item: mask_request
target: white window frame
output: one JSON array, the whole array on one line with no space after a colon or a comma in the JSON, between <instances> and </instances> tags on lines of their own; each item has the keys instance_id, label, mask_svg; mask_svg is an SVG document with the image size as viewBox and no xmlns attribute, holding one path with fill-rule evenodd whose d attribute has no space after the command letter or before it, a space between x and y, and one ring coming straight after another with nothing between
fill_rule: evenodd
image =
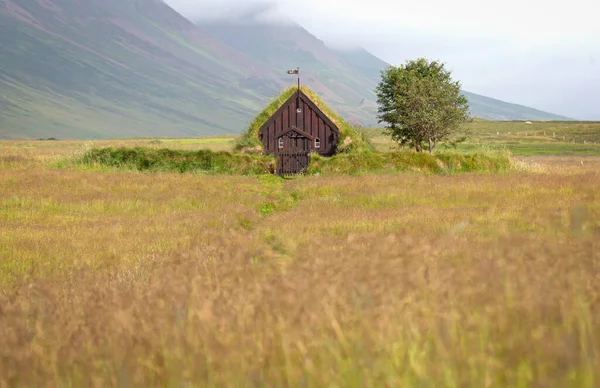
<instances>
[{"instance_id":1,"label":"white window frame","mask_svg":"<svg viewBox=\"0 0 600 388\"><path fill-rule=\"evenodd\" d=\"M315 138L315 148L320 148L321 144L321 142L319 138Z\"/></svg>"},{"instance_id":2,"label":"white window frame","mask_svg":"<svg viewBox=\"0 0 600 388\"><path fill-rule=\"evenodd\" d=\"M278 147L279 149L283 149L284 147L284 140L281 136L281 138L279 138L278 143Z\"/></svg>"}]
</instances>

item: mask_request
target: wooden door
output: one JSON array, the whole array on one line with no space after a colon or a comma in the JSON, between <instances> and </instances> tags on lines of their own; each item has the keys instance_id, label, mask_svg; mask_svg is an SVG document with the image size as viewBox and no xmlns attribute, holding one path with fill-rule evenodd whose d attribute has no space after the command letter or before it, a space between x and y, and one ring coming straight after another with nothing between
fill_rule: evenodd
<instances>
[{"instance_id":1,"label":"wooden door","mask_svg":"<svg viewBox=\"0 0 600 388\"><path fill-rule=\"evenodd\" d=\"M278 150L277 159L277 168L276 173L279 175L289 175L302 173L307 170L310 160L310 139L295 132L291 132L278 139L278 145L281 138L283 141L283 148Z\"/></svg>"}]
</instances>

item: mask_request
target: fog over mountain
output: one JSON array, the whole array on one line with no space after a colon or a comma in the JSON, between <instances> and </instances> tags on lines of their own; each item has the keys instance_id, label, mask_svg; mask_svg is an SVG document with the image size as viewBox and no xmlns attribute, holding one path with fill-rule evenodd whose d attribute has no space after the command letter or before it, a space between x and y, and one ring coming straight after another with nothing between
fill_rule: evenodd
<instances>
[{"instance_id":1,"label":"fog over mountain","mask_svg":"<svg viewBox=\"0 0 600 388\"><path fill-rule=\"evenodd\" d=\"M224 18L244 23L253 22L286 23L297 22L331 46L346 48L362 46L388 63L397 64L421 56L444 61L467 90L500 99L580 119L600 119L600 24L595 20L599 6L592 0L575 0L568 2L532 0L525 2L513 0L493 4L471 0L458 0L451 2L439 0L417 3L404 3L391 0L374 0L367 2L360 0L305 0L301 2L289 0L258 1L254 0L165 0L168 4L192 20L216 20Z\"/></svg>"}]
</instances>

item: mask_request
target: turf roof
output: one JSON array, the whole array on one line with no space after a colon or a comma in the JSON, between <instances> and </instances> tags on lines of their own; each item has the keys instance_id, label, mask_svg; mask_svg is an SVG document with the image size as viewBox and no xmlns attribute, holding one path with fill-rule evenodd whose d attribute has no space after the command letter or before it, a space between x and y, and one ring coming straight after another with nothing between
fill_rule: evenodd
<instances>
[{"instance_id":1,"label":"turf roof","mask_svg":"<svg viewBox=\"0 0 600 388\"><path fill-rule=\"evenodd\" d=\"M368 143L353 126L348 123L322 100L318 94L306 86L301 86L302 92L311 99L316 106L337 126L340 131L340 135L337 149L337 153L349 152L354 150L367 149L371 148ZM297 90L297 86L293 85L286 88L277 96L271 100L269 104L251 121L248 127L242 134L235 146L236 151L249 152L262 150L262 143L258 138L258 133L262 125L293 95Z\"/></svg>"}]
</instances>

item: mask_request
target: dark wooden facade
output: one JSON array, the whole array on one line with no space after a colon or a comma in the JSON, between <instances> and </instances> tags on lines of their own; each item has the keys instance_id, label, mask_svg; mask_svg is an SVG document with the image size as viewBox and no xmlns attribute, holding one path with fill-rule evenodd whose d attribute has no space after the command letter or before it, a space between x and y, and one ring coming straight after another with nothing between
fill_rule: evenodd
<instances>
[{"instance_id":1,"label":"dark wooden facade","mask_svg":"<svg viewBox=\"0 0 600 388\"><path fill-rule=\"evenodd\" d=\"M295 93L265 122L259 130L259 138L263 143L266 153L275 155L278 163L277 169L279 173L294 173L302 171L293 171L308 165L309 153L317 153L324 156L331 156L335 153L339 136L339 129L315 104L304 92L300 91ZM302 157L305 153L307 158Z\"/></svg>"}]
</instances>

